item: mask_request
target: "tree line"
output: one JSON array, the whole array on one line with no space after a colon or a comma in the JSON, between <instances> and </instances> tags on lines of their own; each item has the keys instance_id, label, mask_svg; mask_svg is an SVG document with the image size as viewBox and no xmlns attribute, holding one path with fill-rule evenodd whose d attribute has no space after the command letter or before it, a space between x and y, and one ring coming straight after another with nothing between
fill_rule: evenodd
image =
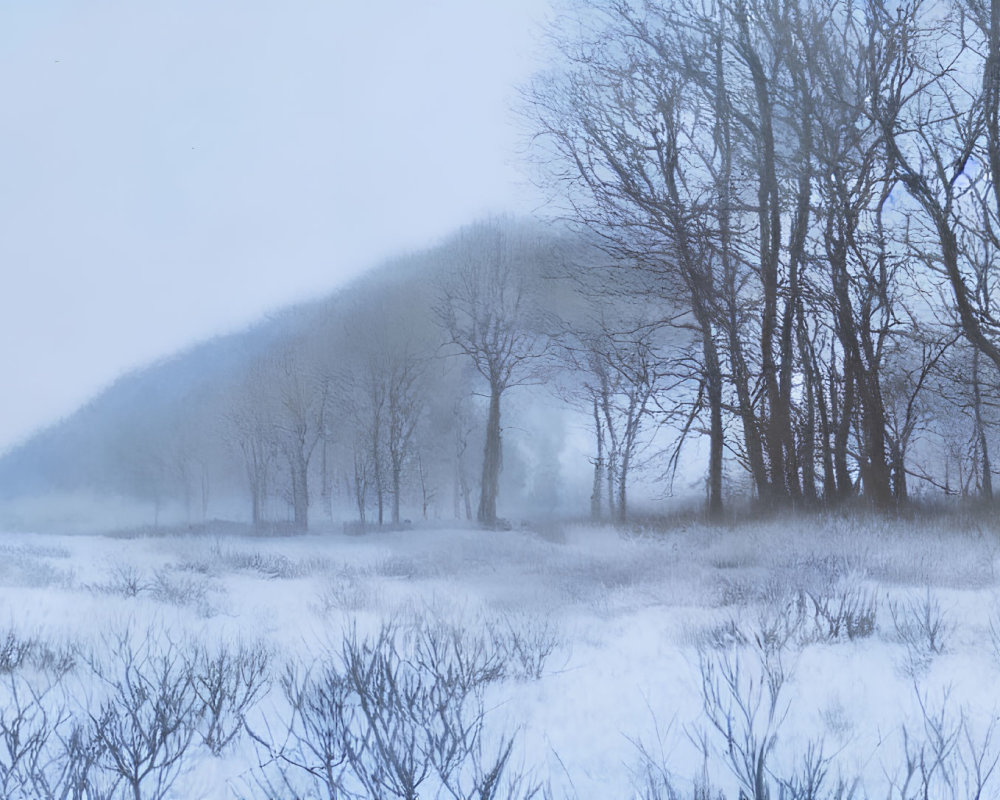
<instances>
[{"instance_id":1,"label":"tree line","mask_svg":"<svg viewBox=\"0 0 1000 800\"><path fill-rule=\"evenodd\" d=\"M525 89L526 112L533 126L536 166L568 217L597 237L609 263L586 278L595 292L657 299L658 307L636 332L672 327L689 333L692 346L680 366L660 361L661 372L685 380L697 430L708 439L707 508L716 515L722 511L726 463L735 462L749 477L754 495L769 504L838 502L858 495L880 508L906 500L915 481L952 493L993 496L989 435L995 403L1000 327L992 302L1000 202L1000 5L996 1L774 0L593 0L577 4L550 31L558 62Z\"/></svg>"}]
</instances>

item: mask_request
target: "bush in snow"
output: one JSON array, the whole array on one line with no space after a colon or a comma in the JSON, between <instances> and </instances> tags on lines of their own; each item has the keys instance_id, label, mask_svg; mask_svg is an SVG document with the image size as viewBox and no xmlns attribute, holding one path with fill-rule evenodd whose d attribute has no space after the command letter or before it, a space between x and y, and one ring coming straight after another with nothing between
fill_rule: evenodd
<instances>
[{"instance_id":1,"label":"bush in snow","mask_svg":"<svg viewBox=\"0 0 1000 800\"><path fill-rule=\"evenodd\" d=\"M903 668L907 675L915 676L925 671L933 657L945 652L950 638L954 631L954 625L947 617L937 597L928 588L922 597L889 602L889 609L898 641L906 647L906 653Z\"/></svg>"},{"instance_id":2,"label":"bush in snow","mask_svg":"<svg viewBox=\"0 0 1000 800\"><path fill-rule=\"evenodd\" d=\"M497 652L501 654L505 662L505 674L516 679L525 680L536 680L541 678L548 660L562 642L562 635L558 628L550 619L534 614L516 614L507 612L489 625L490 634Z\"/></svg>"},{"instance_id":3,"label":"bush in snow","mask_svg":"<svg viewBox=\"0 0 1000 800\"><path fill-rule=\"evenodd\" d=\"M98 765L116 786L121 785L129 797L159 800L166 797L182 769L185 755L197 734L206 707L195 688L195 679L190 663L182 649L167 639L161 646L150 630L140 637L127 628L106 641L106 651L116 654L108 662L92 655L89 664L104 690L104 696L97 707L88 711L91 722L91 736L100 751Z\"/></svg>"},{"instance_id":4,"label":"bush in snow","mask_svg":"<svg viewBox=\"0 0 1000 800\"><path fill-rule=\"evenodd\" d=\"M195 647L191 666L194 692L200 702L201 724L199 728L201 739L213 755L220 755L225 749L242 731L246 714L256 705L269 689L271 653L260 644L239 643L231 646L224 645L213 650L203 646Z\"/></svg>"},{"instance_id":5,"label":"bush in snow","mask_svg":"<svg viewBox=\"0 0 1000 800\"><path fill-rule=\"evenodd\" d=\"M248 796L284 797L307 790L332 799L346 796L391 797L407 800L442 798L528 798L538 789L510 766L513 738L506 736L490 740L485 736L486 706L482 691L493 678L494 655L440 628L407 634L397 622L389 622L370 638L353 631L345 636L338 651L327 654L309 670L289 665L279 684L290 711L281 724L273 713L247 728L259 746L261 764L248 783Z\"/></svg>"},{"instance_id":6,"label":"bush in snow","mask_svg":"<svg viewBox=\"0 0 1000 800\"><path fill-rule=\"evenodd\" d=\"M53 645L36 636L25 636L10 628L6 633L0 634L0 673L9 673L28 667L55 675L60 676L74 668L77 657L76 647L69 645Z\"/></svg>"},{"instance_id":7,"label":"bush in snow","mask_svg":"<svg viewBox=\"0 0 1000 800\"><path fill-rule=\"evenodd\" d=\"M954 709L947 691L943 693L940 704L932 706L927 695L917 690L920 718L916 723L902 724L900 732L903 743L902 763L894 769L885 771L889 784L888 800L909 800L913 798L933 798L937 800L963 800L996 796L1000 783L997 774L1000 752L994 739L997 721L991 720L984 733L977 735L963 709Z\"/></svg>"},{"instance_id":8,"label":"bush in snow","mask_svg":"<svg viewBox=\"0 0 1000 800\"><path fill-rule=\"evenodd\" d=\"M817 638L823 641L852 640L870 637L875 631L879 604L876 592L864 590L856 581L843 580L825 590L814 592L807 592Z\"/></svg>"},{"instance_id":9,"label":"bush in snow","mask_svg":"<svg viewBox=\"0 0 1000 800\"><path fill-rule=\"evenodd\" d=\"M107 584L101 587L106 592L124 597L135 597L147 588L146 582L138 569L132 565L124 564L113 567Z\"/></svg>"}]
</instances>

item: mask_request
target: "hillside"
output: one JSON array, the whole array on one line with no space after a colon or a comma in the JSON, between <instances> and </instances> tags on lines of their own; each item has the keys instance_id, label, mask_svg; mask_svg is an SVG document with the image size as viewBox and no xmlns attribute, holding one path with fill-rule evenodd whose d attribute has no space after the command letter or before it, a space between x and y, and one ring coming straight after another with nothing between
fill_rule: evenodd
<instances>
[{"instance_id":1,"label":"hillside","mask_svg":"<svg viewBox=\"0 0 1000 800\"><path fill-rule=\"evenodd\" d=\"M60 490L115 488L108 470L126 431L133 432L145 427L155 428L182 411L186 403L194 403L203 409L208 398L234 383L252 360L294 333L304 310L295 308L246 330L207 341L124 375L71 415L40 431L0 457L0 497L7 499L21 495Z\"/></svg>"}]
</instances>

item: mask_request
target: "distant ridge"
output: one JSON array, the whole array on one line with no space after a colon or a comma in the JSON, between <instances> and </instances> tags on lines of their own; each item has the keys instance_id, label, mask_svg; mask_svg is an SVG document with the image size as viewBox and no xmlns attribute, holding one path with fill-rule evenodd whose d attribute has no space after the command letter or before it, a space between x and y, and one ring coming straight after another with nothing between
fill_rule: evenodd
<instances>
[{"instance_id":1,"label":"distant ridge","mask_svg":"<svg viewBox=\"0 0 1000 800\"><path fill-rule=\"evenodd\" d=\"M53 490L96 489L107 488L93 472L100 469L108 445L122 429L135 427L166 416L197 396L217 392L231 385L254 358L295 335L298 325L291 310L287 309L243 331L227 334L202 342L124 374L74 412L16 445L0 457L0 497L7 498Z\"/></svg>"}]
</instances>

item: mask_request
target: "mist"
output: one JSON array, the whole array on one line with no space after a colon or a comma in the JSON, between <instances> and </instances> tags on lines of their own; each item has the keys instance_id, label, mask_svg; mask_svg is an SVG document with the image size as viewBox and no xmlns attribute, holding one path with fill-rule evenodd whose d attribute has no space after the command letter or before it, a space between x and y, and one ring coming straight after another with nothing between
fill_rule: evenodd
<instances>
[{"instance_id":1,"label":"mist","mask_svg":"<svg viewBox=\"0 0 1000 800\"><path fill-rule=\"evenodd\" d=\"M381 798L388 800L823 800L993 797L999 793L1000 625L996 500L1000 335L995 298L1000 202L1000 4L757 0L725 5L637 0L541 3L326 6L311 1L142 7L111 0L84 8L54 1L8 10L0 38L5 98L0 136L10 163L0 202L7 228L0 254L11 267L2 301L0 454L0 797L22 799Z\"/></svg>"}]
</instances>

